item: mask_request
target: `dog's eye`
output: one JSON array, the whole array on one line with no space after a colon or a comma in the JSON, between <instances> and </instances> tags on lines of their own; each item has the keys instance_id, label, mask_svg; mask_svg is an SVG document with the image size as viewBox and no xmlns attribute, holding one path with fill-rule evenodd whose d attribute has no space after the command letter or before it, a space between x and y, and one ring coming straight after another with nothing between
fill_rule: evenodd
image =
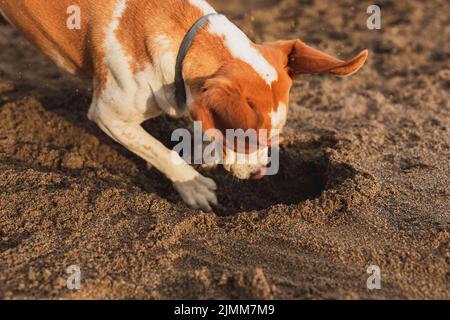
<instances>
[{"instance_id":1,"label":"dog's eye","mask_svg":"<svg viewBox=\"0 0 450 320\"><path fill-rule=\"evenodd\" d=\"M256 105L252 102L253 101L247 100L247 102L250 108L252 109L256 109Z\"/></svg>"}]
</instances>

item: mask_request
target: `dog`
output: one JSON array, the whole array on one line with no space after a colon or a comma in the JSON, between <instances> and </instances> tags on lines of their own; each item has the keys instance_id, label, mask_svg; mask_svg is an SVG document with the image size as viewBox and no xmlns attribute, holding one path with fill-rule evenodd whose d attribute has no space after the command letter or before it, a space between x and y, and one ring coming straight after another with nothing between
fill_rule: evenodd
<instances>
[{"instance_id":1,"label":"dog","mask_svg":"<svg viewBox=\"0 0 450 320\"><path fill-rule=\"evenodd\" d=\"M216 195L217 186L213 180L202 175L186 162L143 129L142 122L165 114L175 118L188 116L194 121L201 121L204 130L217 129L222 132L228 129L282 130L287 120L290 90L294 80L303 75L325 73L346 76L356 73L364 64L368 56L368 50L363 51L350 60L343 61L312 48L298 39L261 44L255 44L235 25L223 15L218 13L205 0L63 0L53 1L31 0L0 0L0 12L8 22L14 26L47 57L69 73L89 77L93 82L93 98L87 117L93 121L111 138L149 163L171 180L184 201L192 208L210 211L218 202ZM262 162L255 165L234 163L224 166L240 179L261 178L268 163ZM78 13L80 21L78 29L67 27L70 13Z\"/></svg>"}]
</instances>

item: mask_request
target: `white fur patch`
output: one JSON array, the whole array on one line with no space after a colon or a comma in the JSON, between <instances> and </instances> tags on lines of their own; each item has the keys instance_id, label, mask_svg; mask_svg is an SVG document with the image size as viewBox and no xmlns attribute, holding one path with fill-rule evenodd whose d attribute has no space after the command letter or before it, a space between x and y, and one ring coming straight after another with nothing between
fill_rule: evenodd
<instances>
[{"instance_id":1,"label":"white fur patch","mask_svg":"<svg viewBox=\"0 0 450 320\"><path fill-rule=\"evenodd\" d=\"M124 50L116 34L120 24L120 19L126 7L126 0L119 0L113 14L112 19L105 31L106 36L104 45L105 57L105 63L108 73L106 85L97 100L94 96L93 109L90 111L91 117L95 119L95 112L102 108L103 118L105 113L109 114L111 118L117 118L128 122L139 123L159 115L164 111L171 116L178 116L175 106L173 89L175 64L175 56L170 38L164 35L160 35L154 38L153 45L154 63L145 65L143 71L133 73L131 66L132 58L125 54Z\"/></svg>"},{"instance_id":2,"label":"white fur patch","mask_svg":"<svg viewBox=\"0 0 450 320\"><path fill-rule=\"evenodd\" d=\"M75 74L76 72L76 70L70 66L69 65L65 59L61 56L57 50L52 50L51 55L53 60L57 66L71 74Z\"/></svg>"},{"instance_id":3,"label":"white fur patch","mask_svg":"<svg viewBox=\"0 0 450 320\"><path fill-rule=\"evenodd\" d=\"M165 111L169 115L175 117L180 116L177 109L174 95L174 85L175 73L176 55L175 55L173 42L169 36L161 34L152 39L153 46L152 50L153 56L152 74L150 78L150 84L155 96L155 98L160 108Z\"/></svg>"},{"instance_id":4,"label":"white fur patch","mask_svg":"<svg viewBox=\"0 0 450 320\"><path fill-rule=\"evenodd\" d=\"M287 119L287 107L282 101L279 105L277 110L270 113L272 128L275 129L281 129L282 127L285 123Z\"/></svg>"},{"instance_id":5,"label":"white fur patch","mask_svg":"<svg viewBox=\"0 0 450 320\"><path fill-rule=\"evenodd\" d=\"M225 44L234 58L242 60L254 68L254 69L266 82L269 86L278 79L278 75L275 69L252 44L246 35L236 26L232 23L223 15L216 15L209 18L210 23L209 27L209 31L224 38Z\"/></svg>"},{"instance_id":6,"label":"white fur patch","mask_svg":"<svg viewBox=\"0 0 450 320\"><path fill-rule=\"evenodd\" d=\"M163 35L159 35L155 37L154 42L156 46L154 60L158 61L158 68L161 72L162 80L165 84L169 84L174 82L175 74L175 67L176 59L175 55L173 51L174 46L172 41L169 36Z\"/></svg>"},{"instance_id":7,"label":"white fur patch","mask_svg":"<svg viewBox=\"0 0 450 320\"><path fill-rule=\"evenodd\" d=\"M203 11L204 15L210 14L216 12L212 6L205 1L203 0L189 0L189 1L193 6L197 7Z\"/></svg>"},{"instance_id":8,"label":"white fur patch","mask_svg":"<svg viewBox=\"0 0 450 320\"><path fill-rule=\"evenodd\" d=\"M133 75L130 63L130 58L125 53L121 44L117 38L116 33L120 23L120 19L126 8L126 0L119 0L113 13L111 23L106 27L105 34L104 50L105 54L105 65L108 73L106 85L99 97L94 97L92 107L89 112L91 119L95 120L97 113L102 113L103 121L107 122L111 120L120 119L123 121L139 123L145 121L145 114L148 101L151 91L145 77L142 72Z\"/></svg>"},{"instance_id":9,"label":"white fur patch","mask_svg":"<svg viewBox=\"0 0 450 320\"><path fill-rule=\"evenodd\" d=\"M121 16L126 8L126 0L119 0L113 14L112 20L106 30L106 35L104 47L105 51L105 62L110 74L118 83L123 89L127 87L132 80L132 73L130 67L128 58L125 54L121 44L118 40L115 33L119 25Z\"/></svg>"}]
</instances>

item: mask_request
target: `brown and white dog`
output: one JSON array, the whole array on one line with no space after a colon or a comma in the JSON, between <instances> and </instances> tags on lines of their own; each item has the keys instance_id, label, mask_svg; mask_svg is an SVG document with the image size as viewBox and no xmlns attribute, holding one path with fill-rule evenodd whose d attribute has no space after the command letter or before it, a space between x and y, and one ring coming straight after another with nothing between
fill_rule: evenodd
<instances>
[{"instance_id":1,"label":"brown and white dog","mask_svg":"<svg viewBox=\"0 0 450 320\"><path fill-rule=\"evenodd\" d=\"M193 120L202 121L204 130L215 128L220 130L231 129L283 129L288 113L289 94L293 79L301 75L325 72L343 76L354 74L363 66L368 55L368 51L363 51L351 60L345 62L315 50L299 40L283 41L258 45L251 42L246 35L223 15L210 15L195 37L183 63L182 69L187 95L187 110L181 110L175 101L174 86L176 59L182 42L189 29L202 17L216 11L204 0L4 0L0 0L0 11L7 20L20 31L49 58L62 68L73 74L87 75L93 79L94 93L88 115L105 133L161 171L171 180L185 202L192 207L208 210L217 203L215 182L203 176L184 161L175 161L173 153L143 129L141 125L144 121L165 114L174 117L189 115ZM256 165L231 164L225 167L242 179L247 179L261 171L268 163ZM74 5L80 7L81 21L79 30L67 28L68 8Z\"/></svg>"}]
</instances>

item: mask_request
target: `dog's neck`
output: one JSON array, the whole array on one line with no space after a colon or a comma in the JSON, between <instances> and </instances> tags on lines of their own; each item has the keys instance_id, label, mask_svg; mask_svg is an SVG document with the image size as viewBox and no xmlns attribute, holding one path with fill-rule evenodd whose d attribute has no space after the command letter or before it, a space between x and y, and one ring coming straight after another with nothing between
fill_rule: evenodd
<instances>
[{"instance_id":1,"label":"dog's neck","mask_svg":"<svg viewBox=\"0 0 450 320\"><path fill-rule=\"evenodd\" d=\"M270 87L278 77L278 73L274 66L269 63L251 40L235 25L222 15L214 15L209 17L207 25L197 36L193 46L186 58L183 69L186 82L191 89L193 96L200 91L205 80L212 76L227 62L234 59L247 63Z\"/></svg>"},{"instance_id":2,"label":"dog's neck","mask_svg":"<svg viewBox=\"0 0 450 320\"><path fill-rule=\"evenodd\" d=\"M193 45L189 50L184 61L182 69L187 91L187 105L189 106L192 101L201 91L205 81L209 79L228 61L232 58L224 43L224 39L210 31L214 26L214 18L212 17L196 35L193 41Z\"/></svg>"},{"instance_id":3,"label":"dog's neck","mask_svg":"<svg viewBox=\"0 0 450 320\"><path fill-rule=\"evenodd\" d=\"M216 74L219 69L229 61L235 58L242 60L252 65L256 63L256 69L258 60L253 59L260 54L252 43L244 33L235 25L222 15L217 14L209 17L202 28L196 34L188 51L183 63L182 71L186 87L188 107L196 97L201 93L205 82ZM269 66L269 70L260 71L270 77L276 77L276 71ZM178 49L182 40L186 34L181 35L177 35L176 40L181 41L175 45ZM196 20L191 23L196 23Z\"/></svg>"},{"instance_id":4,"label":"dog's neck","mask_svg":"<svg viewBox=\"0 0 450 320\"><path fill-rule=\"evenodd\" d=\"M171 116L178 117L184 115L195 98L200 92L205 82L215 74L228 60L232 58L229 52L225 47L224 43L224 39L220 36L211 32L215 21L211 19L206 20L203 25L194 36L190 48L188 49L181 65L181 69L186 92L186 108L179 113L181 110L176 102L175 95L176 58L180 51L183 40L186 36L188 31L198 20L204 16L203 12L192 6L192 12L186 15L187 19L183 22L183 28L175 28L179 21L174 21L166 22L165 28L159 31L159 34L152 33L149 41L153 69L157 71L158 80L155 86L156 87L162 84L163 95L156 95L158 103L163 110ZM157 93L159 89L153 88Z\"/></svg>"}]
</instances>

